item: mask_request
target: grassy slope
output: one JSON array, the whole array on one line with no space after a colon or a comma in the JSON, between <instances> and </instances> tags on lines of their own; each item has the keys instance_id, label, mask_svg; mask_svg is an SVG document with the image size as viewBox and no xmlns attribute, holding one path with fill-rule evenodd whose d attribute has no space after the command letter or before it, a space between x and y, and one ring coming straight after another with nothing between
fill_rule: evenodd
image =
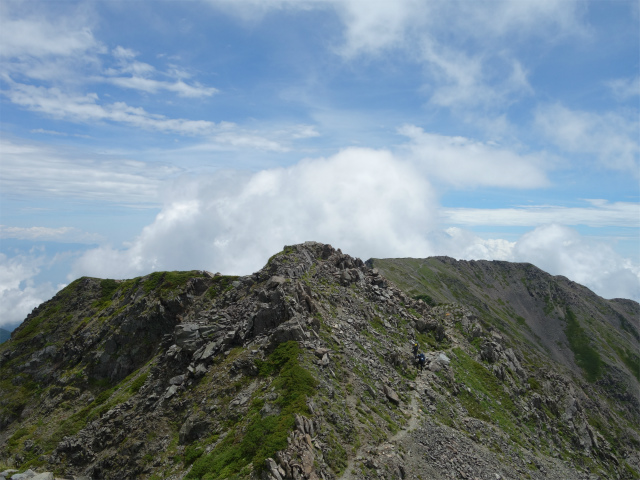
<instances>
[{"instance_id":1,"label":"grassy slope","mask_svg":"<svg viewBox=\"0 0 640 480\"><path fill-rule=\"evenodd\" d=\"M577 372L579 365L589 380L596 380L603 369L599 362L604 362L628 372L638 379L638 355L633 353L639 351L637 318L638 303L626 300L610 301L603 299L584 287L561 277L551 276L529 264L517 264L505 262L471 261L457 261L443 257L432 257L427 259L371 259L373 265L412 296L427 295L436 303L456 302L473 307L484 322L549 354L553 359Z\"/></svg>"}]
</instances>

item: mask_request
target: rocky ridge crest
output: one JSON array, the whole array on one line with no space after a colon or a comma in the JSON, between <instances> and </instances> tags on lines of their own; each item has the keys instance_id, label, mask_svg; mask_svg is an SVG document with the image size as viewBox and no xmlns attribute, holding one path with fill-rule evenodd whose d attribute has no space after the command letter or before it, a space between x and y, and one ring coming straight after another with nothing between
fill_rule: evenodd
<instances>
[{"instance_id":1,"label":"rocky ridge crest","mask_svg":"<svg viewBox=\"0 0 640 480\"><path fill-rule=\"evenodd\" d=\"M311 242L287 247L252 276L231 277L205 272L169 272L121 282L82 278L34 311L8 342L0 346L0 405L0 465L23 468L30 467L78 478L261 478L265 479L466 478L638 478L640 436L628 419L640 419L637 392L627 389L613 394L598 392L569 369L484 318L477 308L451 303L430 305L407 294L374 268L327 245ZM416 370L410 350L415 341L428 356L424 372Z\"/></svg>"}]
</instances>

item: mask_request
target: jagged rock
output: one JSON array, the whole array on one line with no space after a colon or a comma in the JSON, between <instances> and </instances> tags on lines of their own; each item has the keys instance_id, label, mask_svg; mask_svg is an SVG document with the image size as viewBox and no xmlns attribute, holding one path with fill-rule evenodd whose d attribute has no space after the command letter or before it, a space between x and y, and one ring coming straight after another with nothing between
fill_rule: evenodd
<instances>
[{"instance_id":1,"label":"jagged rock","mask_svg":"<svg viewBox=\"0 0 640 480\"><path fill-rule=\"evenodd\" d=\"M384 392L386 396L389 400L390 401L396 405L400 405L400 399L397 393L390 387L385 384L386 385L383 385Z\"/></svg>"},{"instance_id":2,"label":"jagged rock","mask_svg":"<svg viewBox=\"0 0 640 480\"><path fill-rule=\"evenodd\" d=\"M210 422L199 418L195 416L190 416L184 423L181 428L179 434L179 442L183 445L195 441L206 432L210 425Z\"/></svg>"},{"instance_id":3,"label":"jagged rock","mask_svg":"<svg viewBox=\"0 0 640 480\"><path fill-rule=\"evenodd\" d=\"M282 480L282 477L280 473L277 465L275 461L271 458L267 458L266 461L269 471L273 477L277 480Z\"/></svg>"},{"instance_id":4,"label":"jagged rock","mask_svg":"<svg viewBox=\"0 0 640 480\"><path fill-rule=\"evenodd\" d=\"M272 349L281 343L292 340L297 341L305 340L308 337L297 319L293 319L289 321L281 324L273 330L273 332L269 337L269 349Z\"/></svg>"},{"instance_id":5,"label":"jagged rock","mask_svg":"<svg viewBox=\"0 0 640 480\"><path fill-rule=\"evenodd\" d=\"M188 351L193 351L197 350L202 338L199 331L199 326L196 324L180 324L175 327L175 343L178 347Z\"/></svg>"}]
</instances>

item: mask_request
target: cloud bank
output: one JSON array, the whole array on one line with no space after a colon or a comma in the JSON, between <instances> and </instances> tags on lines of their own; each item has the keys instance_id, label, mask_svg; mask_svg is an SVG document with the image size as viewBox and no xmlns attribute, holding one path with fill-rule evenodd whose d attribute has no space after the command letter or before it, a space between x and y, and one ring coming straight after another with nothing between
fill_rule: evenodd
<instances>
[{"instance_id":1,"label":"cloud bank","mask_svg":"<svg viewBox=\"0 0 640 480\"><path fill-rule=\"evenodd\" d=\"M0 318L0 327L9 327L19 323L36 307L53 296L63 285L55 287L50 282L36 283L34 279L47 262L45 256L39 252L35 251L25 255L19 255L10 258L0 252L0 305L2 305L2 314Z\"/></svg>"},{"instance_id":2,"label":"cloud bank","mask_svg":"<svg viewBox=\"0 0 640 480\"><path fill-rule=\"evenodd\" d=\"M431 182L414 157L402 157L385 150L348 148L328 158L307 159L293 166L251 173L228 172L208 178L184 178L175 184L162 210L134 241L123 249L105 246L87 251L74 265L69 280L81 275L122 278L146 274L154 270L204 269L232 274L249 274L261 268L270 256L286 245L312 240L329 243L352 255L366 259L372 257L424 257L432 255L447 255L461 259L493 259L532 263L552 274L560 274L585 285L604 297L625 297L640 300L640 267L617 254L609 244L588 239L571 228L554 223L540 225L514 242L501 239L486 239L456 226L443 230L440 206ZM453 148L489 149L461 141L462 145ZM475 183L484 186L489 179L477 175ZM527 189L528 184L513 180L512 185ZM505 168L499 160L494 166L496 172ZM612 207L595 201L594 206ZM527 168L525 163L514 168Z\"/></svg>"}]
</instances>

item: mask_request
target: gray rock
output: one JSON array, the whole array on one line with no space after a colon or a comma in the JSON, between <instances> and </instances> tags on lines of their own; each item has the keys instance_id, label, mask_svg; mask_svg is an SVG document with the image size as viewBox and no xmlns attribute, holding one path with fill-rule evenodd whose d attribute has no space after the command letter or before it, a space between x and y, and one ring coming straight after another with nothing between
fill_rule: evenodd
<instances>
[{"instance_id":1,"label":"gray rock","mask_svg":"<svg viewBox=\"0 0 640 480\"><path fill-rule=\"evenodd\" d=\"M266 461L269 471L273 477L277 480L282 480L282 476L281 476L277 465L275 461L271 458L267 458Z\"/></svg>"},{"instance_id":2,"label":"gray rock","mask_svg":"<svg viewBox=\"0 0 640 480\"><path fill-rule=\"evenodd\" d=\"M437 358L437 361L442 364L444 365L448 365L450 363L450 359L449 358L446 354L442 353L440 353Z\"/></svg>"},{"instance_id":3,"label":"gray rock","mask_svg":"<svg viewBox=\"0 0 640 480\"><path fill-rule=\"evenodd\" d=\"M201 336L199 330L199 326L196 324L178 324L175 328L174 332L176 345L181 348L187 351L196 351L201 341Z\"/></svg>"},{"instance_id":4,"label":"gray rock","mask_svg":"<svg viewBox=\"0 0 640 480\"><path fill-rule=\"evenodd\" d=\"M30 469L29 469L24 472L15 474L11 477L9 477L13 480L26 480L31 479L37 475L38 474L34 471Z\"/></svg>"},{"instance_id":5,"label":"gray rock","mask_svg":"<svg viewBox=\"0 0 640 480\"><path fill-rule=\"evenodd\" d=\"M384 393L389 400L390 401L396 405L400 405L400 399L396 392L390 387L385 384L383 386Z\"/></svg>"},{"instance_id":6,"label":"gray rock","mask_svg":"<svg viewBox=\"0 0 640 480\"><path fill-rule=\"evenodd\" d=\"M174 385L171 385L167 390L164 396L165 399L169 399L174 396L177 392L178 390L178 386Z\"/></svg>"},{"instance_id":7,"label":"gray rock","mask_svg":"<svg viewBox=\"0 0 640 480\"><path fill-rule=\"evenodd\" d=\"M30 480L54 480L54 477L52 472L45 472L32 477L32 479Z\"/></svg>"},{"instance_id":8,"label":"gray rock","mask_svg":"<svg viewBox=\"0 0 640 480\"><path fill-rule=\"evenodd\" d=\"M267 283L266 287L269 289L273 289L285 283L286 283L286 279L284 277L280 276L273 276Z\"/></svg>"},{"instance_id":9,"label":"gray rock","mask_svg":"<svg viewBox=\"0 0 640 480\"><path fill-rule=\"evenodd\" d=\"M202 436L206 432L210 425L208 421L199 418L195 416L190 416L183 424L179 432L179 443L182 445L193 442Z\"/></svg>"},{"instance_id":10,"label":"gray rock","mask_svg":"<svg viewBox=\"0 0 640 480\"><path fill-rule=\"evenodd\" d=\"M320 361L320 365L324 366L328 366L330 362L329 359L328 355L329 354L325 353Z\"/></svg>"}]
</instances>

